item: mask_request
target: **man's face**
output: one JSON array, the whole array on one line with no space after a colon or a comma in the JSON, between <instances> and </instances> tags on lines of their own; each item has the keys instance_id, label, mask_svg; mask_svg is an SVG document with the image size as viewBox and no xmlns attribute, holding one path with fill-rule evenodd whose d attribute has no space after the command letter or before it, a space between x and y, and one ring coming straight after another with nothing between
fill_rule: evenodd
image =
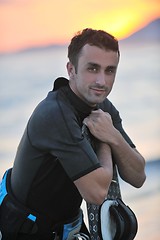
<instances>
[{"instance_id":1,"label":"man's face","mask_svg":"<svg viewBox=\"0 0 160 240\"><path fill-rule=\"evenodd\" d=\"M94 46L89 46L91 45L87 44L82 48L78 62L77 71L76 73L75 68L70 62L67 64L67 68L70 79L70 86L74 93L90 106L94 106L98 103L100 103L107 97L111 90L114 82L119 59L118 53L113 51L107 51L98 47Z\"/></svg>"}]
</instances>

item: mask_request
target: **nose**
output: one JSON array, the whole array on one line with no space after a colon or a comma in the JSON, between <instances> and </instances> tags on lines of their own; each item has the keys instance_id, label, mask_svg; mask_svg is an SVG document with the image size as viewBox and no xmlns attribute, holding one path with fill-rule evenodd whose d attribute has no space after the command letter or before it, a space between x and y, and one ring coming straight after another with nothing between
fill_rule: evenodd
<instances>
[{"instance_id":1,"label":"nose","mask_svg":"<svg viewBox=\"0 0 160 240\"><path fill-rule=\"evenodd\" d=\"M104 72L100 72L97 76L96 81L96 83L102 86L104 86L106 83L106 76Z\"/></svg>"}]
</instances>

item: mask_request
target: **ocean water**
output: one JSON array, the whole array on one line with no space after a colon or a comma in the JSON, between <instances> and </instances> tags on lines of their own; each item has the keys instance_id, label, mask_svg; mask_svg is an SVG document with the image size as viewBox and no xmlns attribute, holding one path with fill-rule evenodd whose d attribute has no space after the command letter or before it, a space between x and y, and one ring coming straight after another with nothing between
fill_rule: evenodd
<instances>
[{"instance_id":1,"label":"ocean water","mask_svg":"<svg viewBox=\"0 0 160 240\"><path fill-rule=\"evenodd\" d=\"M66 66L67 58L67 47L56 47L39 51L29 51L7 55L1 55L0 58L0 140L0 166L9 164L14 158L16 149L28 119L34 108L40 100L44 98L49 90L51 90L55 78L59 76L67 76ZM132 45L124 45L122 41L120 45L121 53L121 58L114 87L109 97L120 112L123 122L123 126L135 144L137 148L144 156L148 160L160 158L160 116L159 112L160 102L160 55L158 54L160 49L160 44Z\"/></svg>"},{"instance_id":2,"label":"ocean water","mask_svg":"<svg viewBox=\"0 0 160 240\"><path fill-rule=\"evenodd\" d=\"M160 159L160 64L160 44L156 43L144 44L130 44L126 45L120 42L121 56L120 63L118 69L115 85L109 98L118 109L123 120L123 126L135 144L137 148L142 154L146 158L147 164L146 170L147 178L146 182L142 188L137 190L121 181L122 190L122 194L127 203L131 204L136 212L140 221L140 227L139 234L136 239L141 240L147 239L154 240L160 239L159 221L160 209L158 202L160 199L160 186L159 182L160 176L160 161L152 161ZM47 94L52 88L55 78L62 76L67 77L66 65L67 61L67 46L55 47L42 50L27 51L19 53L0 55L0 178L6 169L12 166L17 147L29 117L35 107Z\"/></svg>"}]
</instances>

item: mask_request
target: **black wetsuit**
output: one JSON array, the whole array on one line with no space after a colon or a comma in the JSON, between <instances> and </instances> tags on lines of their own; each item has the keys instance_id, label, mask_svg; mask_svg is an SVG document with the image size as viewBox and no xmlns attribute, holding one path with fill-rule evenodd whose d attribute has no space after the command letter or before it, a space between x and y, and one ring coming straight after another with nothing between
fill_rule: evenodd
<instances>
[{"instance_id":1,"label":"black wetsuit","mask_svg":"<svg viewBox=\"0 0 160 240\"><path fill-rule=\"evenodd\" d=\"M18 200L29 208L34 210L52 219L53 224L66 220L73 217L78 213L82 200L81 196L74 184L73 181L94 170L100 167L100 164L95 153L90 144L82 135L82 120L91 113L92 108L85 103L74 94L70 88L67 79L59 78L55 81L55 86L53 91L49 92L47 97L37 106L28 122L27 126L18 148L11 176L11 187L14 194ZM133 147L135 147L131 140L123 130L119 113L109 100L105 99L98 107L104 111L109 112L112 118L114 126L118 129L129 144Z\"/></svg>"}]
</instances>

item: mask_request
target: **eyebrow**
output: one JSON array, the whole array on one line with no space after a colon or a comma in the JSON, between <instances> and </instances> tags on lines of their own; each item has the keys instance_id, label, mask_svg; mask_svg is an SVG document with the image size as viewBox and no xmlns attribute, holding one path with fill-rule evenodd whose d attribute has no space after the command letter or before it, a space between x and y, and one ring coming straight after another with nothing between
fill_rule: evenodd
<instances>
[{"instance_id":1,"label":"eyebrow","mask_svg":"<svg viewBox=\"0 0 160 240\"><path fill-rule=\"evenodd\" d=\"M97 68L100 68L102 66L98 64L93 62L89 62L87 63L89 67L90 66ZM113 65L110 65L106 67L106 69L110 69L115 70L117 69L117 66Z\"/></svg>"},{"instance_id":2,"label":"eyebrow","mask_svg":"<svg viewBox=\"0 0 160 240\"><path fill-rule=\"evenodd\" d=\"M114 66L110 65L112 66L106 66L108 67L105 69L109 69L113 70L117 69L117 66Z\"/></svg>"},{"instance_id":3,"label":"eyebrow","mask_svg":"<svg viewBox=\"0 0 160 240\"><path fill-rule=\"evenodd\" d=\"M100 65L96 63L92 62L89 62L86 64L93 67L97 67L95 68L99 67L100 69Z\"/></svg>"}]
</instances>

